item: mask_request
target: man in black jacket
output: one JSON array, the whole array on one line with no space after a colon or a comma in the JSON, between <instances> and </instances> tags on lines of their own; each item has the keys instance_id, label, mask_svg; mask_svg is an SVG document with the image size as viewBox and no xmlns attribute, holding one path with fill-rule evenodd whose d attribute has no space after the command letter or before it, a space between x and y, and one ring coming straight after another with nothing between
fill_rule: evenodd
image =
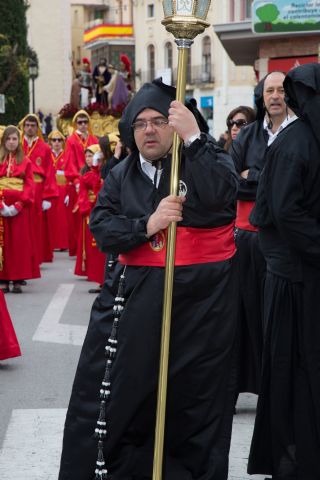
<instances>
[{"instance_id":1,"label":"man in black jacket","mask_svg":"<svg viewBox=\"0 0 320 480\"><path fill-rule=\"evenodd\" d=\"M236 326L237 286L235 266L235 249L233 233L237 179L231 158L219 148L208 134L201 132L193 113L181 103L174 100L176 91L158 81L143 86L128 106L119 124L120 136L133 152L109 172L91 217L90 226L100 250L119 255L119 260L112 278L105 285L94 305L74 384L66 421L59 480L88 480L96 468L96 478L118 480L150 480L152 475L156 403L159 361L167 227L173 221L178 222L174 282L164 464L166 480L228 480L228 456L232 424L233 398L229 376ZM178 196L169 195L170 169L170 155L174 130L178 133L184 143Z\"/></svg>"},{"instance_id":2,"label":"man in black jacket","mask_svg":"<svg viewBox=\"0 0 320 480\"><path fill-rule=\"evenodd\" d=\"M291 120L284 99L284 92L283 83L285 76L282 72L271 72L255 87L255 101L257 109L257 120L242 129L230 147L230 153L234 161L236 169L239 175L240 182L237 200L236 241L239 253L240 273L239 277L240 281L239 333L238 392L249 392L258 394L260 386L263 337L263 293L266 268L265 261L259 247L256 227L252 226L249 221L249 215L254 206L256 193L261 171L264 165L266 150L286 124Z\"/></svg>"}]
</instances>

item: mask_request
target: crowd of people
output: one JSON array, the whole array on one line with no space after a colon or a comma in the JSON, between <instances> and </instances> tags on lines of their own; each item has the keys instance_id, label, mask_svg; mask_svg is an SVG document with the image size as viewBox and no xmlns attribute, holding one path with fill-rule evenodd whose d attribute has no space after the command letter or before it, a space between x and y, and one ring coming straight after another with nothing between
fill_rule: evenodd
<instances>
[{"instance_id":1,"label":"crowd of people","mask_svg":"<svg viewBox=\"0 0 320 480\"><path fill-rule=\"evenodd\" d=\"M167 229L171 222L177 222L165 444L163 468L166 480L227 480L232 421L238 396L243 391L259 395L247 473L271 475L273 480L318 480L320 476L320 324L318 315L320 231L320 133L319 129L320 95L320 64L307 64L285 74L277 70L266 75L255 88L255 109L240 104L226 118L227 137L223 148L209 135L207 127L193 100L183 104L175 100L175 89L155 80L142 86L127 106L119 123L119 132L97 139L91 132L89 114L79 109L73 120L73 132L67 139L56 129L49 134L49 145L42 141L37 116L27 114L18 127L10 126L4 130L0 150L0 272L1 286L0 307L5 313L11 356L21 354L4 302L3 292L20 293L24 280L39 277L41 261L52 261L54 248L76 255L75 272L98 284L87 332L76 373L65 424L59 480L149 480L152 476ZM171 150L174 132L181 138L180 180L177 195L170 193Z\"/></svg>"}]
</instances>

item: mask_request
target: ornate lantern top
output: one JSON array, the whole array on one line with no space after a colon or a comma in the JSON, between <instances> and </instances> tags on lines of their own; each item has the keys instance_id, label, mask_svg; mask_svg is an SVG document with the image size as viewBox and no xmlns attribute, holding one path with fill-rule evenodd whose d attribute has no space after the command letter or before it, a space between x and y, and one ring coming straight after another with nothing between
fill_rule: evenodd
<instances>
[{"instance_id":1,"label":"ornate lantern top","mask_svg":"<svg viewBox=\"0 0 320 480\"><path fill-rule=\"evenodd\" d=\"M173 33L175 38L186 39L193 39L198 34L203 32L205 28L209 26L209 24L206 20L211 0L163 0L164 17L165 17L162 23L169 32Z\"/></svg>"}]
</instances>

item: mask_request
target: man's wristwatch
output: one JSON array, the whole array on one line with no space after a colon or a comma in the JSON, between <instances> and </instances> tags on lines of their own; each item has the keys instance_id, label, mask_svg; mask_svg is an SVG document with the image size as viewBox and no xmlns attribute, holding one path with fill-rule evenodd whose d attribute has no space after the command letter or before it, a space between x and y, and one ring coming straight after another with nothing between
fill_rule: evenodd
<instances>
[{"instance_id":1,"label":"man's wristwatch","mask_svg":"<svg viewBox=\"0 0 320 480\"><path fill-rule=\"evenodd\" d=\"M199 133L195 134L188 138L189 139L184 140L184 145L187 149L195 140L200 139L201 135L200 131Z\"/></svg>"}]
</instances>

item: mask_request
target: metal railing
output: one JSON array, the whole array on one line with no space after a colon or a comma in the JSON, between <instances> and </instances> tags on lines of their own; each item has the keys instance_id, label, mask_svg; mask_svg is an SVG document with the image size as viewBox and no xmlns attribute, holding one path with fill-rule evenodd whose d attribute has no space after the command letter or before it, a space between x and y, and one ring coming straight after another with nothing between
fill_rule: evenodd
<instances>
[{"instance_id":1,"label":"metal railing","mask_svg":"<svg viewBox=\"0 0 320 480\"><path fill-rule=\"evenodd\" d=\"M187 71L187 85L199 86L214 83L213 66L212 64L205 70L203 65L195 66L191 66ZM153 80L157 76L156 72L157 71L153 72L149 70L143 71L140 70L136 72L136 75L139 79L141 83L149 82ZM177 78L177 68L173 68L171 74L171 83L175 85Z\"/></svg>"}]
</instances>

